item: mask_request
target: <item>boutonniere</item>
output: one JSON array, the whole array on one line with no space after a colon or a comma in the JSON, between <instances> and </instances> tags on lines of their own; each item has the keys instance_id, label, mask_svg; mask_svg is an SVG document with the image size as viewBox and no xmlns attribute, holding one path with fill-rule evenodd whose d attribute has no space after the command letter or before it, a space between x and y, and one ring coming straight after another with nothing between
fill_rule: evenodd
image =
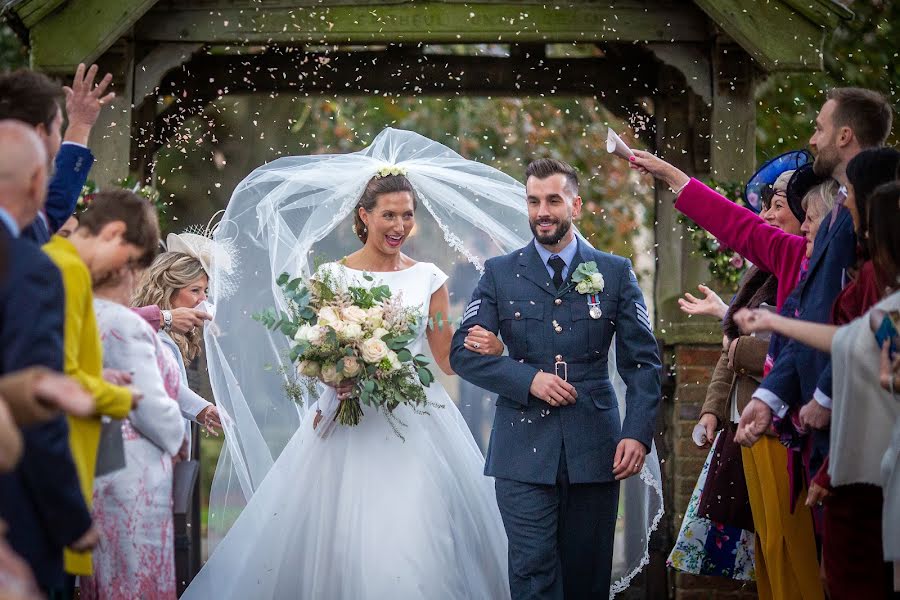
<instances>
[{"instance_id":1,"label":"boutonniere","mask_svg":"<svg viewBox=\"0 0 900 600\"><path fill-rule=\"evenodd\" d=\"M604 287L604 279L602 275L598 270L595 262L592 261L580 264L572 276L572 281L576 284L575 288L578 293L585 295L595 295L603 291Z\"/></svg>"},{"instance_id":2,"label":"boutonniere","mask_svg":"<svg viewBox=\"0 0 900 600\"><path fill-rule=\"evenodd\" d=\"M572 276L572 280L575 284L575 290L579 293L587 296L590 316L594 319L598 319L602 316L602 312L599 306L599 293L603 291L605 283L602 274L598 271L595 261L580 264Z\"/></svg>"}]
</instances>

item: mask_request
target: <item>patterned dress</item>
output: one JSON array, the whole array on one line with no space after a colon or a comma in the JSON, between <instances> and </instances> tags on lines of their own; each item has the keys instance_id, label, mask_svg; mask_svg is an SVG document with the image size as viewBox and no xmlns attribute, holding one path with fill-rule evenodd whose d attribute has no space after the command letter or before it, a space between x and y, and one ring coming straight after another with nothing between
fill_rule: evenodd
<instances>
[{"instance_id":1,"label":"patterned dress","mask_svg":"<svg viewBox=\"0 0 900 600\"><path fill-rule=\"evenodd\" d=\"M179 366L148 324L125 306L96 298L95 309L103 345L104 367L133 372L133 384L143 395L141 402L122 423L126 467L95 479L93 512L94 522L100 532L100 543L94 551L94 575L81 579L81 598L85 600L143 599L174 599L176 595L172 507L173 457L181 447L184 437L183 420L176 399L180 382Z\"/></svg>"}]
</instances>

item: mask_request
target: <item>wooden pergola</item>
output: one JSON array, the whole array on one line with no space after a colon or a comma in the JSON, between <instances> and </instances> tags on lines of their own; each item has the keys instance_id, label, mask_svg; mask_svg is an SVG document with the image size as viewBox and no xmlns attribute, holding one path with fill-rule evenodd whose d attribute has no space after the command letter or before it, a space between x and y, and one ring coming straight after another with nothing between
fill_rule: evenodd
<instances>
[{"instance_id":1,"label":"wooden pergola","mask_svg":"<svg viewBox=\"0 0 900 600\"><path fill-rule=\"evenodd\" d=\"M308 95L573 95L598 97L612 113L627 119L639 114L649 126L648 146L687 172L726 181L743 181L755 167L755 86L771 72L821 70L825 34L853 14L832 0L143 0L5 0L3 15L29 45L32 68L68 77L79 62L98 62L115 76L118 96L113 110L104 111L91 146L98 158L93 177L103 183L131 174L147 179L154 154L188 116L199 113L207 104L227 94L258 94L262 102L269 93ZM656 189L656 268L655 295L657 335L667 348L718 342L707 323L688 322L676 307L677 296L706 278L705 265L691 256L692 249L675 217L670 190ZM677 397L665 423L669 437L682 436L690 419L678 414ZM585 57L569 58L547 49L557 44L577 44L592 49ZM509 45L503 56L488 56L465 50L476 44ZM678 460L678 447L670 439L661 441L663 453ZM679 479L678 468L666 467L669 484ZM676 494L675 511L683 511L683 498Z\"/></svg>"}]
</instances>

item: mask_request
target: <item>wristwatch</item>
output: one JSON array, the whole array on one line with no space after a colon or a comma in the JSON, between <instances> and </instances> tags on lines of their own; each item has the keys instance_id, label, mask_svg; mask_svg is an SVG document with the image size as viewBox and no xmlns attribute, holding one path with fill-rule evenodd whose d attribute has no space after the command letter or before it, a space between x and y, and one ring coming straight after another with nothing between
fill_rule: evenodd
<instances>
[{"instance_id":1,"label":"wristwatch","mask_svg":"<svg viewBox=\"0 0 900 600\"><path fill-rule=\"evenodd\" d=\"M162 318L163 321L162 326L163 330L168 333L171 331L172 321L172 312L169 310L161 310Z\"/></svg>"}]
</instances>

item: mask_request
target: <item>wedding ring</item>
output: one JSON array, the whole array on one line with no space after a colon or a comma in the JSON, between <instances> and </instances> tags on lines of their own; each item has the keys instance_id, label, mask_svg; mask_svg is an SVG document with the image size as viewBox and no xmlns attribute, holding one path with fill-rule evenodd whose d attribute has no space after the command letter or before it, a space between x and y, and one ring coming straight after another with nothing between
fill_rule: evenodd
<instances>
[{"instance_id":1,"label":"wedding ring","mask_svg":"<svg viewBox=\"0 0 900 600\"><path fill-rule=\"evenodd\" d=\"M480 343L476 342L475 342L472 344L473 348L478 349L480 348Z\"/></svg>"}]
</instances>

